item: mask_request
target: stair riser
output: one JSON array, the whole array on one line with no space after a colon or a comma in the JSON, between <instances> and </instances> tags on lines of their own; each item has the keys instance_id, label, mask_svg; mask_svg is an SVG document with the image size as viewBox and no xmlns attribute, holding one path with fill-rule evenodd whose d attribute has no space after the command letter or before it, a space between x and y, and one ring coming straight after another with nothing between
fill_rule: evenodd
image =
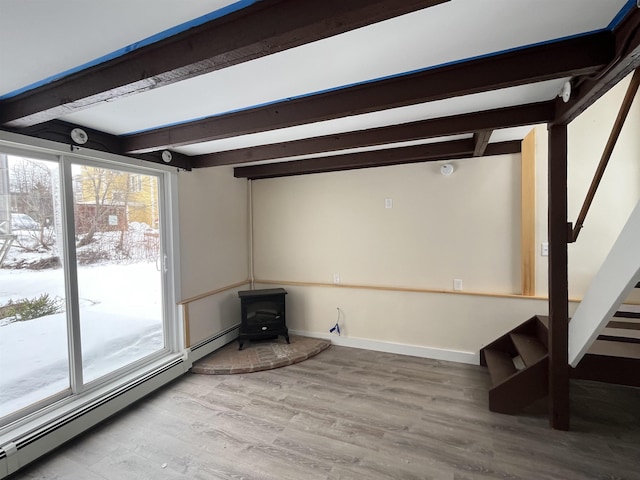
<instances>
[{"instance_id":1,"label":"stair riser","mask_svg":"<svg viewBox=\"0 0 640 480\"><path fill-rule=\"evenodd\" d=\"M636 359L586 354L577 367L570 369L571 378L596 381L636 387L640 387L640 363L640 359Z\"/></svg>"},{"instance_id":2,"label":"stair riser","mask_svg":"<svg viewBox=\"0 0 640 480\"><path fill-rule=\"evenodd\" d=\"M526 366L531 365L535 363L547 354L547 349L535 336L512 333L511 338L515 347Z\"/></svg>"},{"instance_id":3,"label":"stair riser","mask_svg":"<svg viewBox=\"0 0 640 480\"><path fill-rule=\"evenodd\" d=\"M633 312L619 311L613 314L613 316L617 318L619 318L640 319L640 312Z\"/></svg>"}]
</instances>

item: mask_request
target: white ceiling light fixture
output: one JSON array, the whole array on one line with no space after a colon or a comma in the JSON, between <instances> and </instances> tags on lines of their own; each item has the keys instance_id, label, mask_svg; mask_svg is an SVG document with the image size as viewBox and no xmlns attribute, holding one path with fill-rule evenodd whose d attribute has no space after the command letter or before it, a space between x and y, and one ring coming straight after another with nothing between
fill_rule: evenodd
<instances>
[{"instance_id":1,"label":"white ceiling light fixture","mask_svg":"<svg viewBox=\"0 0 640 480\"><path fill-rule=\"evenodd\" d=\"M447 164L443 164L440 169L441 174L444 176L449 176L453 173L455 169L453 165L448 163Z\"/></svg>"},{"instance_id":2,"label":"white ceiling light fixture","mask_svg":"<svg viewBox=\"0 0 640 480\"><path fill-rule=\"evenodd\" d=\"M80 128L75 128L71 130L70 134L71 140L75 143L79 145L83 145L87 143L88 139L89 138L87 132Z\"/></svg>"}]
</instances>

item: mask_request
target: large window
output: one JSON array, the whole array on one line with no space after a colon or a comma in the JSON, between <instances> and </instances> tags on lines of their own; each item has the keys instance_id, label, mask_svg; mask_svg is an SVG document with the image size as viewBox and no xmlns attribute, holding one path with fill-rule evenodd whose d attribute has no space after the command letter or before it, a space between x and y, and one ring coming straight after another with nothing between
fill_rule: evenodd
<instances>
[{"instance_id":1,"label":"large window","mask_svg":"<svg viewBox=\"0 0 640 480\"><path fill-rule=\"evenodd\" d=\"M166 313L166 270L163 260L163 204L163 174L152 170L59 156L4 150L0 146L0 362L3 372L0 378L0 426L55 402L75 395L133 370L169 352L173 341Z\"/></svg>"},{"instance_id":2,"label":"large window","mask_svg":"<svg viewBox=\"0 0 640 480\"><path fill-rule=\"evenodd\" d=\"M2 228L0 247L4 253L0 270L0 362L3 372L0 376L0 418L48 399L55 399L70 392L70 385L66 311L65 276L60 263L60 237L56 235L54 225L61 216L59 190L53 186L58 178L59 162L0 154L0 221Z\"/></svg>"}]
</instances>

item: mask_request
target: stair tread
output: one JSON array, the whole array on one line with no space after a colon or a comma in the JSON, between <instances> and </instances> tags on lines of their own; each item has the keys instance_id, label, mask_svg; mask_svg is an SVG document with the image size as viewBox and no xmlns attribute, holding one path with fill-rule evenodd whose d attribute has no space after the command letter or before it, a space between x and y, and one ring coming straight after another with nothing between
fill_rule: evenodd
<instances>
[{"instance_id":1,"label":"stair tread","mask_svg":"<svg viewBox=\"0 0 640 480\"><path fill-rule=\"evenodd\" d=\"M618 337L622 337L640 340L640 329L626 328L614 328L609 326L609 325L603 329L600 333L601 335L605 335Z\"/></svg>"},{"instance_id":2,"label":"stair tread","mask_svg":"<svg viewBox=\"0 0 640 480\"><path fill-rule=\"evenodd\" d=\"M640 359L640 343L634 343L606 340L596 340L588 350L587 354L625 358Z\"/></svg>"},{"instance_id":3,"label":"stair tread","mask_svg":"<svg viewBox=\"0 0 640 480\"><path fill-rule=\"evenodd\" d=\"M628 330L640 330L640 322L635 322L621 321L615 320L608 323L606 328L612 328Z\"/></svg>"},{"instance_id":4,"label":"stair tread","mask_svg":"<svg viewBox=\"0 0 640 480\"><path fill-rule=\"evenodd\" d=\"M517 372L512 359L508 352L496 350L486 349L484 352L485 358L492 382L494 386L500 383L507 378Z\"/></svg>"},{"instance_id":5,"label":"stair tread","mask_svg":"<svg viewBox=\"0 0 640 480\"><path fill-rule=\"evenodd\" d=\"M513 342L516 349L522 358L525 365L530 366L548 354L547 350L541 342L536 338L532 336L524 334L512 333L511 336Z\"/></svg>"}]
</instances>

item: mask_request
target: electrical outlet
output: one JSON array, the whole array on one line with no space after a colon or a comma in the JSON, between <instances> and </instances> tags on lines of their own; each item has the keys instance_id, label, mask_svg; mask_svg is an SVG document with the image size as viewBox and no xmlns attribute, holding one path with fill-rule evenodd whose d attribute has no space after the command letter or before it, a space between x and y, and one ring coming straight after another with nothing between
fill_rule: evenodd
<instances>
[{"instance_id":1,"label":"electrical outlet","mask_svg":"<svg viewBox=\"0 0 640 480\"><path fill-rule=\"evenodd\" d=\"M454 279L453 284L453 289L456 291L462 291L463 289L463 284L461 279Z\"/></svg>"},{"instance_id":2,"label":"electrical outlet","mask_svg":"<svg viewBox=\"0 0 640 480\"><path fill-rule=\"evenodd\" d=\"M547 242L543 242L541 245L541 256L548 256L549 254L549 243Z\"/></svg>"},{"instance_id":3,"label":"electrical outlet","mask_svg":"<svg viewBox=\"0 0 640 480\"><path fill-rule=\"evenodd\" d=\"M334 273L333 276L333 283L336 284L340 284L340 274L338 273Z\"/></svg>"},{"instance_id":4,"label":"electrical outlet","mask_svg":"<svg viewBox=\"0 0 640 480\"><path fill-rule=\"evenodd\" d=\"M393 199L391 198L385 198L385 208L388 209L393 208Z\"/></svg>"}]
</instances>

